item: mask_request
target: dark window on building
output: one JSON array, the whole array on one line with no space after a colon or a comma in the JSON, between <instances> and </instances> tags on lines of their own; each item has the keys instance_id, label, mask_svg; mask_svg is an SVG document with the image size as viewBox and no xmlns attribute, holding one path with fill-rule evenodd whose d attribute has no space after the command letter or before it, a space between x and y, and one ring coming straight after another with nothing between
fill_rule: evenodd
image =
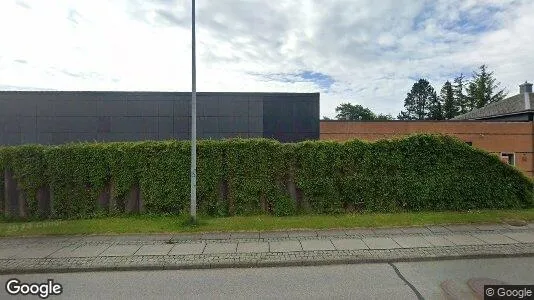
<instances>
[{"instance_id":1,"label":"dark window on building","mask_svg":"<svg viewBox=\"0 0 534 300\"><path fill-rule=\"evenodd\" d=\"M515 154L513 153L501 153L501 160L504 162L509 164L513 166L515 165Z\"/></svg>"},{"instance_id":2,"label":"dark window on building","mask_svg":"<svg viewBox=\"0 0 534 300\"><path fill-rule=\"evenodd\" d=\"M469 141L465 143L468 144L466 145L472 146L472 142Z\"/></svg>"}]
</instances>

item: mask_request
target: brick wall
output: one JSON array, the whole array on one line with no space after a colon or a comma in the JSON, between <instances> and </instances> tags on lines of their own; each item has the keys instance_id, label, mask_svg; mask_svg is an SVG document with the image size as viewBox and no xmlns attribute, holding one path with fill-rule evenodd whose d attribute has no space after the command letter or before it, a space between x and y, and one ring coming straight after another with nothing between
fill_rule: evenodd
<instances>
[{"instance_id":1,"label":"brick wall","mask_svg":"<svg viewBox=\"0 0 534 300\"><path fill-rule=\"evenodd\" d=\"M360 139L372 141L385 138L400 137L415 133L440 133L455 136L466 142L471 142L473 146L477 147L498 155L503 152L515 153L515 165L529 176L534 176L534 156L533 152L534 142L533 136L534 132L534 122L507 122L459 121L395 121L373 122L329 121L320 121L320 139L343 141L351 139Z\"/></svg>"}]
</instances>

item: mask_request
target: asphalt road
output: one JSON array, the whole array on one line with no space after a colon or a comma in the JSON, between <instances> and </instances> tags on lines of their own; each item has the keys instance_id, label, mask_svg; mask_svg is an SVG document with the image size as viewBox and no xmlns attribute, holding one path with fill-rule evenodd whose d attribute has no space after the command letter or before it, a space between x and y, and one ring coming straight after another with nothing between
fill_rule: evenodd
<instances>
[{"instance_id":1,"label":"asphalt road","mask_svg":"<svg viewBox=\"0 0 534 300\"><path fill-rule=\"evenodd\" d=\"M418 292L426 299L445 299L439 284L446 280L452 280L460 295L469 296L469 289L465 281L474 277L484 277L503 281L512 284L534 284L534 274L532 270L534 258L507 258L501 259L457 260L386 264L365 264L307 267L197 270L127 272L110 272L21 275L0 276L3 287L0 293L0 299L40 299L35 296L9 296L5 289L5 283L13 277L27 283L42 282L51 279L62 284L64 290L62 295L49 297L48 299L417 299ZM394 266L398 269L400 275L396 272Z\"/></svg>"}]
</instances>

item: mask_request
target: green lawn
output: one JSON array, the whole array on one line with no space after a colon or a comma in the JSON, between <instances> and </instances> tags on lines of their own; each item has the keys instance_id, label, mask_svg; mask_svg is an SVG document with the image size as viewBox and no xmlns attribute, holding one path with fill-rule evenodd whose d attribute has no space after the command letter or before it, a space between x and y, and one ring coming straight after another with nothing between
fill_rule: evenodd
<instances>
[{"instance_id":1,"label":"green lawn","mask_svg":"<svg viewBox=\"0 0 534 300\"><path fill-rule=\"evenodd\" d=\"M216 218L203 217L197 226L191 226L185 225L186 217L170 216L131 216L76 220L55 220L24 222L16 222L0 221L0 236L55 235L86 234L154 233L193 232L226 231L253 231L299 229L316 229L370 227L386 227L468 223L499 223L506 219L530 221L534 220L534 208L525 210L490 210L467 212L432 212L377 214L373 213L357 214L346 214L334 216L326 215L314 215L283 217L265 216L267 215L255 216Z\"/></svg>"}]
</instances>

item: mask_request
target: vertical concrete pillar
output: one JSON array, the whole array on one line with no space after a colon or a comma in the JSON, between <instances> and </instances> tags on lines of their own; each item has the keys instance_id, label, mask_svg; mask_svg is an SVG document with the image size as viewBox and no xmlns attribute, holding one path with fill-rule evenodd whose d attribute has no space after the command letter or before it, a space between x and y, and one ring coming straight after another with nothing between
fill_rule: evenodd
<instances>
[{"instance_id":1,"label":"vertical concrete pillar","mask_svg":"<svg viewBox=\"0 0 534 300\"><path fill-rule=\"evenodd\" d=\"M233 216L235 213L235 209L234 200L232 196L231 195L231 191L229 185L227 181L225 181L224 184L224 189L227 196L228 214L229 216Z\"/></svg>"},{"instance_id":2,"label":"vertical concrete pillar","mask_svg":"<svg viewBox=\"0 0 534 300\"><path fill-rule=\"evenodd\" d=\"M37 194L38 210L38 214L40 218L46 218L50 217L51 213L51 204L50 189L48 185L44 185L44 186L40 188Z\"/></svg>"},{"instance_id":3,"label":"vertical concrete pillar","mask_svg":"<svg viewBox=\"0 0 534 300\"><path fill-rule=\"evenodd\" d=\"M144 213L145 211L145 207L143 193L142 193L140 185L138 185L138 209L139 213Z\"/></svg>"},{"instance_id":4,"label":"vertical concrete pillar","mask_svg":"<svg viewBox=\"0 0 534 300\"><path fill-rule=\"evenodd\" d=\"M302 196L297 187L295 181L295 171L294 166L290 166L289 176L288 177L286 183L286 187L291 199L293 199L295 207L296 209L302 208L303 203L302 202Z\"/></svg>"},{"instance_id":5,"label":"vertical concrete pillar","mask_svg":"<svg viewBox=\"0 0 534 300\"><path fill-rule=\"evenodd\" d=\"M98 199L98 206L100 209L109 210L110 202L110 191L111 187L109 182L105 184L104 188L100 193Z\"/></svg>"},{"instance_id":6,"label":"vertical concrete pillar","mask_svg":"<svg viewBox=\"0 0 534 300\"><path fill-rule=\"evenodd\" d=\"M289 178L288 182L287 183L287 189L289 194L291 198L294 202L296 208L299 204L299 202L298 195L296 185L293 179L294 178Z\"/></svg>"},{"instance_id":7,"label":"vertical concrete pillar","mask_svg":"<svg viewBox=\"0 0 534 300\"><path fill-rule=\"evenodd\" d=\"M228 201L227 184L225 179L224 179L220 181L218 187L218 200L217 198L218 206L221 207L222 206L221 203L227 208L228 208Z\"/></svg>"},{"instance_id":8,"label":"vertical concrete pillar","mask_svg":"<svg viewBox=\"0 0 534 300\"><path fill-rule=\"evenodd\" d=\"M126 213L135 213L139 212L139 188L138 184L134 184L130 189L125 202L125 209Z\"/></svg>"},{"instance_id":9,"label":"vertical concrete pillar","mask_svg":"<svg viewBox=\"0 0 534 300\"><path fill-rule=\"evenodd\" d=\"M272 212L268 204L268 202L266 198L265 194L262 193L260 196L260 202L261 208L263 213L270 213Z\"/></svg>"},{"instance_id":10,"label":"vertical concrete pillar","mask_svg":"<svg viewBox=\"0 0 534 300\"><path fill-rule=\"evenodd\" d=\"M117 194L114 192L116 189L115 183L111 179L110 188L110 196L108 205L109 209L110 212L114 212L118 210L117 199L113 195Z\"/></svg>"},{"instance_id":11,"label":"vertical concrete pillar","mask_svg":"<svg viewBox=\"0 0 534 300\"><path fill-rule=\"evenodd\" d=\"M18 216L22 218L27 218L28 216L28 203L27 198L24 192L18 187L17 186L18 192Z\"/></svg>"},{"instance_id":12,"label":"vertical concrete pillar","mask_svg":"<svg viewBox=\"0 0 534 300\"><path fill-rule=\"evenodd\" d=\"M19 197L18 193L17 184L15 180L11 171L6 169L4 173L4 178L5 190L4 188L5 195L4 199L5 203L5 215L9 217L14 217L18 216L18 201Z\"/></svg>"}]
</instances>

